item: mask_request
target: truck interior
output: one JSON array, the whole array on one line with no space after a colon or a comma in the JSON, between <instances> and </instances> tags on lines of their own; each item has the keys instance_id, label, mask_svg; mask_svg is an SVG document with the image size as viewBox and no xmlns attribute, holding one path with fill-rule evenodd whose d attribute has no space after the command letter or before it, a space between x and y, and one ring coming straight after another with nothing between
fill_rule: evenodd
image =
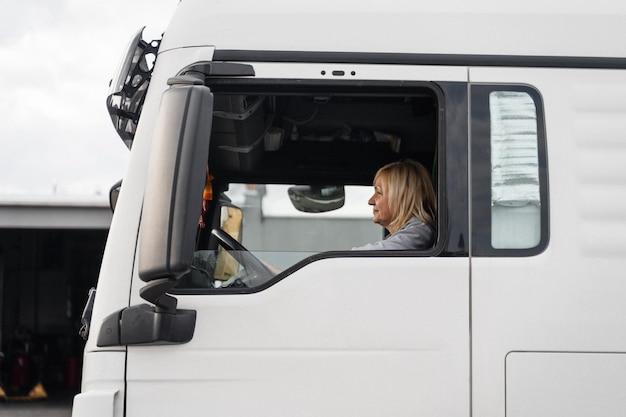
<instances>
[{"instance_id":1,"label":"truck interior","mask_svg":"<svg viewBox=\"0 0 626 417\"><path fill-rule=\"evenodd\" d=\"M326 184L330 178L339 183L371 185L373 175L383 164L402 158L414 158L432 170L435 164L437 137L437 120L439 101L432 87L423 86L408 88L352 86L342 84L342 88L313 85L298 93L253 91L247 94L224 94L212 88L215 98L209 165L217 172L231 179L251 177L271 182L316 181Z\"/></svg>"}]
</instances>

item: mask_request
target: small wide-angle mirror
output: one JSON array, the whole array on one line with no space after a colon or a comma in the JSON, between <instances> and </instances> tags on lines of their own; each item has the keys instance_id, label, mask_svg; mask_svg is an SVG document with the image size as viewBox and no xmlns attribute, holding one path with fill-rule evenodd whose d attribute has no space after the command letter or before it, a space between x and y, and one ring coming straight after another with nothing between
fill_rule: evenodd
<instances>
[{"instance_id":1,"label":"small wide-angle mirror","mask_svg":"<svg viewBox=\"0 0 626 417\"><path fill-rule=\"evenodd\" d=\"M114 213L117 202L121 188L122 182L122 180L121 180L117 182L110 188L109 195L110 210Z\"/></svg>"},{"instance_id":2,"label":"small wide-angle mirror","mask_svg":"<svg viewBox=\"0 0 626 417\"><path fill-rule=\"evenodd\" d=\"M294 207L301 212L318 213L331 211L343 207L345 200L345 191L343 186L312 186L301 185L297 186L293 186L288 189L288 193L291 201Z\"/></svg>"}]
</instances>

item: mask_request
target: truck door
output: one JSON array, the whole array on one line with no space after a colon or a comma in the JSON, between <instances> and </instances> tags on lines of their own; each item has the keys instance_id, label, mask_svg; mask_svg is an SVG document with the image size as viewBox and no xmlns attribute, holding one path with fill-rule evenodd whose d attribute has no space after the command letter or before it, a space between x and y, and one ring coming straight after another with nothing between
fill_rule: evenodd
<instances>
[{"instance_id":1,"label":"truck door","mask_svg":"<svg viewBox=\"0 0 626 417\"><path fill-rule=\"evenodd\" d=\"M624 217L617 195L624 195L624 102L623 87L626 80L624 71L586 68L475 68L471 68L472 148L472 385L474 416L619 415L624 408L624 397L618 388L623 380L625 362L623 329L626 323L624 268Z\"/></svg>"},{"instance_id":2,"label":"truck door","mask_svg":"<svg viewBox=\"0 0 626 417\"><path fill-rule=\"evenodd\" d=\"M303 65L269 64L255 64L256 84L233 83L233 93L221 84L212 90L215 97L207 186L213 195L205 203L205 229L199 230L191 268L168 293L177 300L176 311L195 311L194 333L186 343L128 346L126 416L163 416L178 413L188 416L280 416L470 416L469 261L467 243L467 124L466 73L463 69L417 68L394 66L328 68L328 64L314 65L315 73L324 68L348 73L368 73L380 81L338 82L302 79ZM408 157L420 159L431 170L438 196L437 243L424 251L351 251L351 247L384 237L382 228L372 223L367 201L372 191L371 182L380 162ZM343 186L346 209L360 206L365 212L294 213L281 211L294 185L309 190L329 185ZM156 235L142 234L153 225L142 223L140 247ZM255 133L256 106L264 111L259 120L263 135ZM244 125L237 125L237 114L246 114ZM133 287L146 286L139 278L140 266ZM380 138L362 139L375 131ZM130 304L142 302L137 293ZM285 78L272 81L274 72ZM403 136L397 145L392 136ZM279 135L267 140L269 131ZM290 93L290 84L300 88ZM222 236L218 229L231 230Z\"/></svg>"}]
</instances>

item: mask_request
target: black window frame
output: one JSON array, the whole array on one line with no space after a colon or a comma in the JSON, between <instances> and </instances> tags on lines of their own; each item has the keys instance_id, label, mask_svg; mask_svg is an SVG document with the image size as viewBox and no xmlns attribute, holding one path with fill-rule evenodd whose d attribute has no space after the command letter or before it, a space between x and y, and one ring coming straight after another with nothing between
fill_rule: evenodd
<instances>
[{"instance_id":1,"label":"black window frame","mask_svg":"<svg viewBox=\"0 0 626 417\"><path fill-rule=\"evenodd\" d=\"M407 81L330 81L280 79L214 79L208 78L204 81L215 92L221 93L244 92L257 92L271 90L296 93L301 89L307 90L312 87L337 88L350 91L356 87L362 92L372 88L375 95L385 95L391 92L402 92L417 88L427 88L437 98L437 136L435 156L437 171L437 181L434 185L437 191L438 201L438 235L435 246L427 250L385 251L328 251L315 254L293 265L263 285L251 288L225 288L221 289L199 288L175 288L169 291L173 294L227 294L256 293L271 286L312 262L323 259L331 258L386 257L469 257L469 247L466 236L469 236L468 193L467 139L468 135L467 114L467 82Z\"/></svg>"}]
</instances>

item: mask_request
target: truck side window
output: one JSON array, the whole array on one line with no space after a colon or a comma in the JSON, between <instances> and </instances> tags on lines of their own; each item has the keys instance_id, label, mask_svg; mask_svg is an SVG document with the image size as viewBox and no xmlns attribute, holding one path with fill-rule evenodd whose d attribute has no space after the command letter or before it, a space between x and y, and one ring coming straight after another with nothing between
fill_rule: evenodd
<instances>
[{"instance_id":1,"label":"truck side window","mask_svg":"<svg viewBox=\"0 0 626 417\"><path fill-rule=\"evenodd\" d=\"M195 251L190 269L174 290L205 293L210 291L243 293L261 290L320 257L367 257L368 253L356 253L351 250L385 238L385 229L372 221L373 211L368 202L374 193L372 183L378 169L392 162L407 159L418 161L425 167L438 191L443 161L445 110L443 89L433 83L420 81L397 83L373 81L369 83L346 81L323 82L299 80L291 86L275 80L240 80L223 83L209 78L205 81L214 94L211 134L203 136L203 140L209 140L208 167L212 200L206 199L195 239ZM460 84L461 104L456 109L466 121L466 87ZM407 251L403 256L431 256L433 250ZM464 123L457 138L467 136ZM462 140L462 158L466 155L466 141ZM396 251L386 256L400 256ZM465 239L459 244L463 251ZM464 176L459 182L467 184Z\"/></svg>"},{"instance_id":2,"label":"truck side window","mask_svg":"<svg viewBox=\"0 0 626 417\"><path fill-rule=\"evenodd\" d=\"M537 118L534 102L527 92L496 91L489 94L489 106L491 118L490 128L491 156L491 244L494 249L520 249L536 247L540 240L541 228L538 161L537 138Z\"/></svg>"},{"instance_id":3,"label":"truck side window","mask_svg":"<svg viewBox=\"0 0 626 417\"><path fill-rule=\"evenodd\" d=\"M353 247L369 242L379 240L383 237L381 227L372 222L371 208L367 202L372 193L372 186L350 185L341 188L342 200L338 208L325 212L321 210L306 212L299 211L292 202L294 189L304 187L291 184L254 184L230 183L221 198L228 203L217 211L219 228L242 246L238 247L224 246L215 235L206 246L195 251L190 272L179 282L178 289L243 289L260 287L280 272L321 251L348 251Z\"/></svg>"},{"instance_id":4,"label":"truck side window","mask_svg":"<svg viewBox=\"0 0 626 417\"><path fill-rule=\"evenodd\" d=\"M547 185L545 155L545 138L540 97L535 91L527 87L510 88L481 86L472 86L472 156L473 232L474 254L494 256L525 256L540 252L547 242Z\"/></svg>"}]
</instances>

